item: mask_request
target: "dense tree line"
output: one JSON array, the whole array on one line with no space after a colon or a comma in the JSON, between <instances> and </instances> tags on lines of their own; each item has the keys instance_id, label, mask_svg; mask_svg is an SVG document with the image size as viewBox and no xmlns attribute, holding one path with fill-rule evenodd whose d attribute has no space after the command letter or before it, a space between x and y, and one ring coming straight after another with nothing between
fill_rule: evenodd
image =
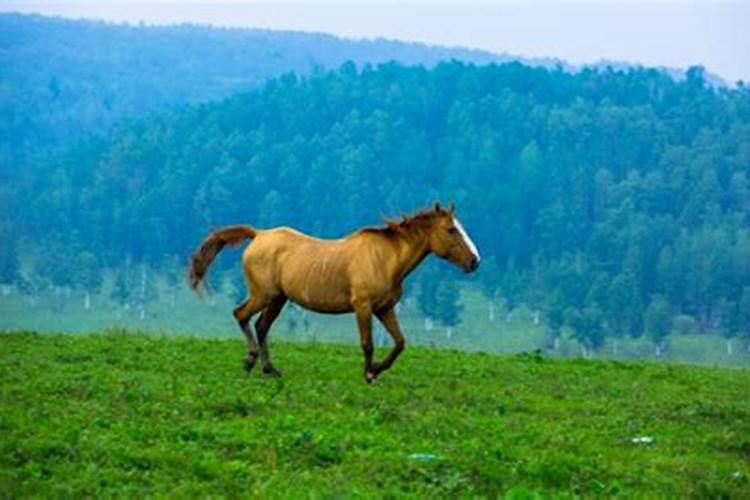
<instances>
[{"instance_id":1,"label":"dense tree line","mask_svg":"<svg viewBox=\"0 0 750 500\"><path fill-rule=\"evenodd\" d=\"M289 73L258 90L180 112L120 124L109 137L81 141L62 154L49 154L21 173L3 196L15 215L5 220L7 247L0 262L16 259L20 246L34 254L53 253L61 270L85 250L102 266L117 267L132 261L158 268L165 260L187 255L210 227L245 221L260 226L291 225L316 234L332 237L424 205L435 199L455 200L462 220L483 253L484 263L475 281L487 295L540 310L552 336L566 326L591 350L601 346L606 336L650 336L659 346L670 332L713 332L730 336L750 333L750 93L747 88L717 89L707 85L701 68L692 68L684 81L677 82L664 73L647 69L569 72L511 64L478 66L451 61L429 69L391 63L375 67L346 64L336 71L316 71L304 78ZM455 306L454 291L434 284L450 268L434 265L418 275L420 302L433 318Z\"/></svg>"}]
</instances>

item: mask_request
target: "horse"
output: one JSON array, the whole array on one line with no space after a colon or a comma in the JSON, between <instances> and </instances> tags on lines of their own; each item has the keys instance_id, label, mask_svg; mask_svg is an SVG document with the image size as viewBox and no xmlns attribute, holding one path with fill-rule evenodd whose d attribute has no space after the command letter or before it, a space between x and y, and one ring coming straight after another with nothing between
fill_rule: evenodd
<instances>
[{"instance_id":1,"label":"horse","mask_svg":"<svg viewBox=\"0 0 750 500\"><path fill-rule=\"evenodd\" d=\"M247 240L253 240L243 251L242 265L249 294L247 299L235 308L233 314L244 335L248 350L244 363L244 369L250 373L260 355L265 375L277 377L282 373L272 364L268 348L268 337L271 326L289 299L307 310L329 314L354 313L364 356L364 375L366 383L371 383L394 363L405 348L405 340L399 325L394 307L403 295L402 281L431 253L452 263L467 273L476 271L480 263L479 252L455 214L455 205L443 209L437 202L431 209L424 209L411 216L404 216L400 221L386 220L384 227L369 227L360 229L340 239L319 239L285 226L264 230L245 225L228 226L212 231L190 257L188 277L190 287L198 292L212 261L225 245L237 246ZM394 341L393 349L381 362L373 362L372 321L373 314L381 322ZM254 327L257 339L250 326L251 317L260 313Z\"/></svg>"}]
</instances>

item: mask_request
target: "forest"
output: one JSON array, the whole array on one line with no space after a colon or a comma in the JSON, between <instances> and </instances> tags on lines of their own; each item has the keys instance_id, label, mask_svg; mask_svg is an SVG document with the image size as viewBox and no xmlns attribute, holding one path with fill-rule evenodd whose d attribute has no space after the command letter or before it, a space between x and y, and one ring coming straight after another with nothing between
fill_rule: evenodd
<instances>
[{"instance_id":1,"label":"forest","mask_svg":"<svg viewBox=\"0 0 750 500\"><path fill-rule=\"evenodd\" d=\"M332 70L321 67L287 73L239 92L230 85L216 95L223 100L187 99L177 107L155 106L156 113L129 118L126 112L107 115L113 126L93 125L63 138L49 124L66 118L53 106L23 105L7 97L9 76L4 76L3 122L23 116L30 128L11 128L14 135L42 129L50 133L45 140L30 132L20 153L4 142L0 213L0 282L32 295L47 286L96 291L105 272L115 273L117 297L123 300L142 280L133 271L179 276L187 256L211 227L246 222L261 227L288 225L323 237L340 237L360 227L411 212L439 200L456 203L459 217L483 254L483 264L475 278L466 278L446 265L432 263L416 273L407 291L424 315L450 326L460 320L459 290L469 287L511 309L523 305L539 313L551 341L566 331L588 350L596 352L608 338L647 338L663 351L671 335L703 334L750 340L750 92L743 83L731 88L710 85L702 68L692 67L682 80L649 68L568 70L562 67L529 66L519 62L479 64L454 60L435 64L369 63L346 62ZM65 93L62 76L32 88L45 94ZM104 89L112 81L104 75L102 84L87 79L94 89ZM155 67L139 71L157 78Z\"/></svg>"},{"instance_id":2,"label":"forest","mask_svg":"<svg viewBox=\"0 0 750 500\"><path fill-rule=\"evenodd\" d=\"M383 40L347 40L324 34L253 29L224 29L199 25L153 26L109 23L38 16L0 13L0 117L0 176L8 164L21 162L41 147L62 146L84 134L106 135L113 124L122 119L178 108L186 104L219 99L235 92L259 87L269 78L291 71L302 74L317 68L335 68L347 61L373 64L395 60L408 64L433 65L442 60L455 59L478 63L509 61L510 56L465 49L426 46L422 44ZM536 64L553 64L548 60L528 60Z\"/></svg>"}]
</instances>

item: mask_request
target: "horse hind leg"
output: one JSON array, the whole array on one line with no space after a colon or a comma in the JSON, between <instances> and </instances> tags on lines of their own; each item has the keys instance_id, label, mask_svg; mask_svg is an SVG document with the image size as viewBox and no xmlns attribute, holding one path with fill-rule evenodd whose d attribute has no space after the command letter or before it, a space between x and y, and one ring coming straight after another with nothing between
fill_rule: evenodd
<instances>
[{"instance_id":1,"label":"horse hind leg","mask_svg":"<svg viewBox=\"0 0 750 500\"><path fill-rule=\"evenodd\" d=\"M244 335L248 349L248 353L244 360L244 367L247 372L250 372L256 363L259 353L259 347L254 334L250 325L250 321L253 315L261 311L265 305L261 300L259 300L257 295L253 295L234 309L234 316L238 323Z\"/></svg>"},{"instance_id":2,"label":"horse hind leg","mask_svg":"<svg viewBox=\"0 0 750 500\"><path fill-rule=\"evenodd\" d=\"M271 362L267 341L271 326L278 316L287 301L287 297L281 295L272 300L268 306L263 311L255 324L255 328L260 346L260 353L263 366L263 370L264 374L274 377L280 377L282 374Z\"/></svg>"}]
</instances>

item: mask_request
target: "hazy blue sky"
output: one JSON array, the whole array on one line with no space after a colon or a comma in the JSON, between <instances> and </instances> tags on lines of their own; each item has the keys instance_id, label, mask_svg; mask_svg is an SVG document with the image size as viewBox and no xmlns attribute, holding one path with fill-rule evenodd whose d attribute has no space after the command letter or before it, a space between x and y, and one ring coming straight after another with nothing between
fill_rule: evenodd
<instances>
[{"instance_id":1,"label":"hazy blue sky","mask_svg":"<svg viewBox=\"0 0 750 500\"><path fill-rule=\"evenodd\" d=\"M750 82L750 0L698 1L694 0L622 1L604 0L599 1L555 2L549 0L440 2L422 0L406 2L378 0L359 3L306 1L282 2L227 0L212 2L192 0L164 0L157 2L116 0L108 2L96 0L62 1L34 1L0 0L0 10L38 13L133 22L166 23L192 22L228 26L240 26L325 32L353 38L381 37L446 45L471 47L526 56L557 57L576 64L597 62L603 59L683 68L699 63L730 82L740 79Z\"/></svg>"}]
</instances>

